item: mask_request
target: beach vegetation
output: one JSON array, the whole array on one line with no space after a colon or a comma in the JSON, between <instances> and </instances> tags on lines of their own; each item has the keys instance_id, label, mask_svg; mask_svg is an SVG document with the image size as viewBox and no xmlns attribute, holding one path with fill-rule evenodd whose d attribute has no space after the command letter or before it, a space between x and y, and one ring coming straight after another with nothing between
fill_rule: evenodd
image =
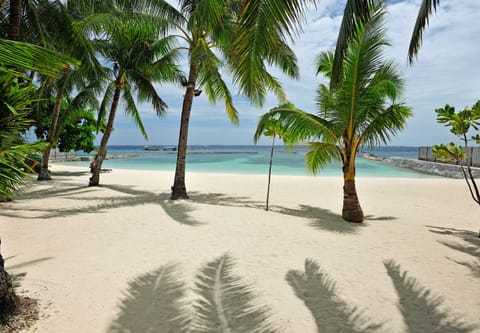
<instances>
[{"instance_id":1,"label":"beach vegetation","mask_svg":"<svg viewBox=\"0 0 480 333\"><path fill-rule=\"evenodd\" d=\"M458 145L452 142L447 144L433 145L432 148L432 152L434 156L438 159L443 162L452 162L458 165L459 163L467 158L467 155L464 149Z\"/></svg>"},{"instance_id":2,"label":"beach vegetation","mask_svg":"<svg viewBox=\"0 0 480 333\"><path fill-rule=\"evenodd\" d=\"M477 141L478 139L478 135L469 137L470 130L478 131L480 127L480 100L475 103L473 107L465 107L463 111L456 112L454 107L447 104L444 108L437 108L435 111L437 115L437 123L442 124L447 127L450 127L450 132L458 137L464 144L465 151L468 151L468 144L470 140Z\"/></svg>"},{"instance_id":3,"label":"beach vegetation","mask_svg":"<svg viewBox=\"0 0 480 333\"><path fill-rule=\"evenodd\" d=\"M315 115L298 109L290 110L274 110L261 117L256 132L263 131L268 120L272 117L278 116L286 126L289 137L295 142L307 142L309 149L306 155L306 164L308 169L315 174L329 163L338 160L342 162L344 185L344 194L342 214L343 219L350 222L362 222L364 217L357 194L355 182L355 160L360 146L372 147L387 143L391 137L404 128L407 118L412 115L410 108L397 101L403 89L403 81L399 72L393 62L385 59L383 53L384 48L389 45L383 23L384 11L383 2L377 2L373 8L371 16L363 21L356 21L356 34L348 45L343 62L340 82L332 81L336 53L332 51L321 53L317 59L317 74L323 74L331 83L318 86L316 99L319 110Z\"/></svg>"},{"instance_id":4,"label":"beach vegetation","mask_svg":"<svg viewBox=\"0 0 480 333\"><path fill-rule=\"evenodd\" d=\"M28 177L29 167L30 162L28 156L37 152L44 146L38 143L28 144L25 140L25 134L33 122L28 118L35 92L35 87L31 86L26 86L19 82L19 78L25 78L22 74L12 69L0 68L0 201L7 201L12 200L17 192L26 185L26 181Z\"/></svg>"},{"instance_id":5,"label":"beach vegetation","mask_svg":"<svg viewBox=\"0 0 480 333\"><path fill-rule=\"evenodd\" d=\"M94 141L96 136L97 124L96 114L93 110L86 108L75 108L72 104L72 98L64 98L58 120L55 138L55 144L61 152L78 151L82 151L89 153L95 150L95 146ZM48 137L48 133L52 120L51 105L55 104L55 98L49 98L50 107L40 108L34 108L33 117L35 120L34 130L37 138L45 141ZM49 102L45 99L43 103Z\"/></svg>"},{"instance_id":6,"label":"beach vegetation","mask_svg":"<svg viewBox=\"0 0 480 333\"><path fill-rule=\"evenodd\" d=\"M17 192L27 184L28 172L31 170L29 166L29 154L33 154L41 149L42 143L29 144L25 142L24 134L29 129L31 122L28 118L28 111L30 108L35 90L33 86L26 86L18 82L26 78L22 74L12 69L0 67L0 202L12 200ZM10 275L5 271L3 258L0 252L0 323L4 323L8 321L9 316L15 311L19 303L18 297L15 293Z\"/></svg>"},{"instance_id":7,"label":"beach vegetation","mask_svg":"<svg viewBox=\"0 0 480 333\"><path fill-rule=\"evenodd\" d=\"M435 110L437 117L437 122L451 128L450 132L460 138L464 143L463 148L453 143L446 145L434 145L432 149L434 156L445 162L452 162L456 164L461 164L462 160L466 166L460 165L463 175L472 198L476 203L480 205L480 191L472 172L471 167L471 158L468 154L469 149L469 141L473 141L478 142L480 138L478 134L469 137L471 129L478 131L480 127L480 99L471 107L466 107L463 111L456 112L454 107L447 104L444 108L439 108Z\"/></svg>"}]
</instances>

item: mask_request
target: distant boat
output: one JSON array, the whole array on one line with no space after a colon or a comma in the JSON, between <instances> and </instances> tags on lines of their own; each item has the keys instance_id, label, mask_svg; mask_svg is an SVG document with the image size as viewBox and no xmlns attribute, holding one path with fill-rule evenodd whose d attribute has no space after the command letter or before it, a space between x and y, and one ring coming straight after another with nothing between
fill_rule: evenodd
<instances>
[{"instance_id":1,"label":"distant boat","mask_svg":"<svg viewBox=\"0 0 480 333\"><path fill-rule=\"evenodd\" d=\"M152 151L158 151L159 149L159 148L152 146L145 146L144 145L143 150Z\"/></svg>"},{"instance_id":2,"label":"distant boat","mask_svg":"<svg viewBox=\"0 0 480 333\"><path fill-rule=\"evenodd\" d=\"M166 151L177 151L177 147L175 146L166 146L161 150Z\"/></svg>"}]
</instances>

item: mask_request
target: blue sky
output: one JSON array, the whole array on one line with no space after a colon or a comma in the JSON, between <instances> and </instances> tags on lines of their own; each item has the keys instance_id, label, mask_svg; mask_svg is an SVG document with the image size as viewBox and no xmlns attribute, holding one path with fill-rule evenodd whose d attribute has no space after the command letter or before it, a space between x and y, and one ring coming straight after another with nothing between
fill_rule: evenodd
<instances>
[{"instance_id":1,"label":"blue sky","mask_svg":"<svg viewBox=\"0 0 480 333\"><path fill-rule=\"evenodd\" d=\"M405 104L413 108L414 115L408 122L406 130L394 137L390 144L411 146L428 145L456 141L448 129L436 123L434 110L448 103L460 110L467 106L472 106L480 97L480 23L480 0L465 0L460 2L451 0L443 0L439 9L431 18L429 28L425 31L423 44L417 60L411 67L407 63L407 49L419 6L419 0L394 0L388 5L387 26L387 34L393 46L386 50L389 58L395 59L405 79L405 92L402 99ZM320 52L334 47L343 10L344 1L332 0L322 0L316 9L312 8L303 27L304 33L291 44L297 55L300 69L300 80L292 80L275 71L275 75L281 80L289 100L304 111L316 112L314 101L316 88L324 79L314 75L314 58ZM216 144L234 145L253 144L252 138L259 116L278 104L273 94L269 96L263 108L253 107L243 96L235 95L235 104L240 114L240 126L231 125L221 102L214 106L209 103L206 96L203 94L194 100L190 122L189 144L207 145ZM109 141L109 145L177 145L183 90L173 85L158 86L158 92L169 106L167 114L164 118L157 118L149 104L140 104L140 110L149 138L148 142L143 138L130 119L125 117L120 106L115 125L115 129ZM231 87L232 94L237 94L238 88ZM269 144L268 139L262 139L261 144Z\"/></svg>"}]
</instances>

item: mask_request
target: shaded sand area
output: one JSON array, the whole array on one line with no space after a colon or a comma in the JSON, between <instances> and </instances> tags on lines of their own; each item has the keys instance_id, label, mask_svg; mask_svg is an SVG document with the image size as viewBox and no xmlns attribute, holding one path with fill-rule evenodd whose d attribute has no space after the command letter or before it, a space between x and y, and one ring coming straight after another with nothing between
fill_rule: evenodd
<instances>
[{"instance_id":1,"label":"shaded sand area","mask_svg":"<svg viewBox=\"0 0 480 333\"><path fill-rule=\"evenodd\" d=\"M263 210L267 176L189 173L186 181L192 200L172 202L168 199L173 173L157 171L116 170L101 175L102 188L87 188L89 174L84 169L53 165L54 181L47 183L36 183L15 202L0 204L0 232L7 270L16 277L20 293L39 299L41 318L32 329L40 332L181 332L181 325L193 327L188 318L201 317L205 326L230 325L232 333L241 322L246 333L270 326L272 332L479 332L480 312L480 239L476 238L480 222L480 208L471 200L462 180L438 178L414 179L358 178L357 183L359 196L367 219L363 225L349 224L341 220L342 180L338 178L274 176L272 180L271 211ZM233 312L239 319L215 314L218 308ZM257 309L248 315L243 314L246 308Z\"/></svg>"}]
</instances>

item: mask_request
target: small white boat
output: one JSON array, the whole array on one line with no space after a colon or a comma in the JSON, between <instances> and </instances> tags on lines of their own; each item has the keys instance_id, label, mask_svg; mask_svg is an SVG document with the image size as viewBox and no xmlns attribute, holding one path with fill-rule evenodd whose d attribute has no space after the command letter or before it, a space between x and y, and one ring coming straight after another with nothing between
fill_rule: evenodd
<instances>
[{"instance_id":1,"label":"small white boat","mask_svg":"<svg viewBox=\"0 0 480 333\"><path fill-rule=\"evenodd\" d=\"M158 151L159 149L159 148L152 146L145 146L144 145L143 150L152 151Z\"/></svg>"}]
</instances>

